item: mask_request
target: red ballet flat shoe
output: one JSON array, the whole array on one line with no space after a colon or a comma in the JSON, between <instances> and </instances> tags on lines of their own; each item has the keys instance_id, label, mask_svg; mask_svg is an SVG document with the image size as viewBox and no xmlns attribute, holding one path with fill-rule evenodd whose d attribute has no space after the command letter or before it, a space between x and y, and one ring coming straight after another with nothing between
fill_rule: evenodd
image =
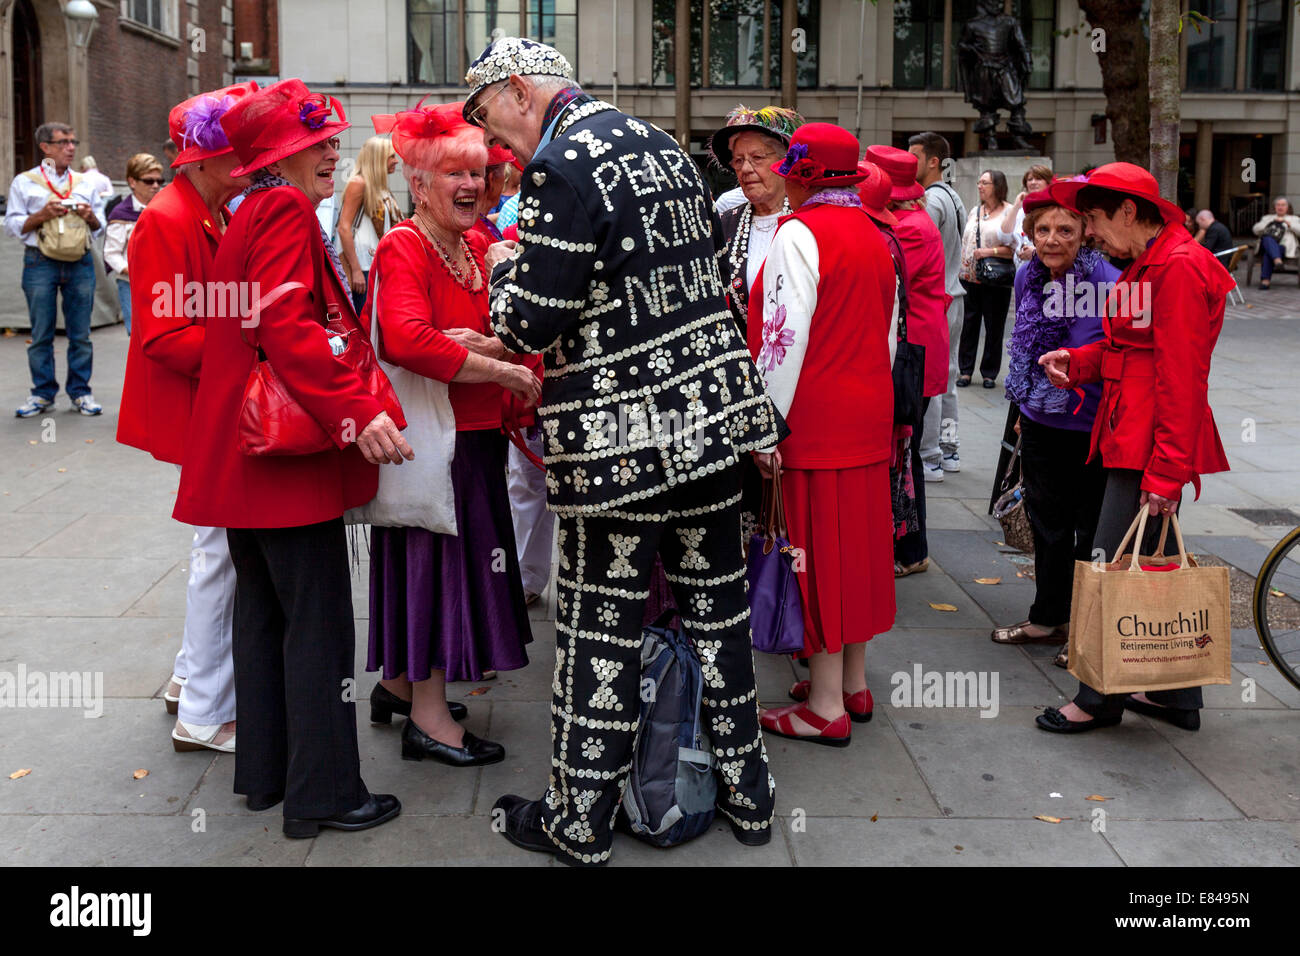
<instances>
[{"instance_id":1,"label":"red ballet flat shoe","mask_svg":"<svg viewBox=\"0 0 1300 956\"><path fill-rule=\"evenodd\" d=\"M871 721L873 714L873 699L869 689L864 689L851 695L846 693L843 697L845 709L853 723L865 723ZM811 681L806 680L795 683L789 690L789 697L793 700L800 702L806 702L810 691Z\"/></svg>"},{"instance_id":2,"label":"red ballet flat shoe","mask_svg":"<svg viewBox=\"0 0 1300 956\"><path fill-rule=\"evenodd\" d=\"M760 723L763 729L785 738L836 747L847 747L851 739L851 723L847 713L833 720L826 720L815 713L805 703L769 710L760 714ZM794 716L815 730L816 734L803 734L796 732L793 723Z\"/></svg>"}]
</instances>

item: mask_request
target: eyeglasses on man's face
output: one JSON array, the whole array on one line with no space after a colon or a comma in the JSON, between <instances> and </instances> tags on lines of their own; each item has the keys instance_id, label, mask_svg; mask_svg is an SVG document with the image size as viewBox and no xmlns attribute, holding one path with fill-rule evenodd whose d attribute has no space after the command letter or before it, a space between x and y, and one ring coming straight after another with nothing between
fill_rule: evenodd
<instances>
[{"instance_id":1,"label":"eyeglasses on man's face","mask_svg":"<svg viewBox=\"0 0 1300 956\"><path fill-rule=\"evenodd\" d=\"M74 138L65 138L63 139L54 139L47 142L47 144L58 148L64 148L69 146L74 147L78 146L80 141Z\"/></svg>"},{"instance_id":2,"label":"eyeglasses on man's face","mask_svg":"<svg viewBox=\"0 0 1300 956\"><path fill-rule=\"evenodd\" d=\"M484 125L484 111L487 105L509 86L508 82L501 85L493 94L480 102L471 112L469 118L471 124L476 125L480 127Z\"/></svg>"}]
</instances>

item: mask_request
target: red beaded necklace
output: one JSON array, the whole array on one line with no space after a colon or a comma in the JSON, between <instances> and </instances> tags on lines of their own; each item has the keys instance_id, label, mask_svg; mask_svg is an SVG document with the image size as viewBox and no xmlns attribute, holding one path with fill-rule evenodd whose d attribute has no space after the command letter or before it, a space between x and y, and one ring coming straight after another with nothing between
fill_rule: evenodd
<instances>
[{"instance_id":1,"label":"red beaded necklace","mask_svg":"<svg viewBox=\"0 0 1300 956\"><path fill-rule=\"evenodd\" d=\"M469 268L469 275L456 264L451 254L435 235L429 225L423 221L421 214L422 210L417 209L414 220L438 253L443 265L460 286L471 292L481 291L481 274L468 244L463 235L459 236L459 250Z\"/></svg>"}]
</instances>

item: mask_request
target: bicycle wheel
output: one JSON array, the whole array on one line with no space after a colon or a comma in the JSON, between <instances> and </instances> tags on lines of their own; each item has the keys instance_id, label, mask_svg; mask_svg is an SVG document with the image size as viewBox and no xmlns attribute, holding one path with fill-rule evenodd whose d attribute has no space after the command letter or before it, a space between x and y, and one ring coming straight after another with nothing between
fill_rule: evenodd
<instances>
[{"instance_id":1,"label":"bicycle wheel","mask_svg":"<svg viewBox=\"0 0 1300 956\"><path fill-rule=\"evenodd\" d=\"M1300 689L1300 528L1295 528L1278 543L1266 559L1257 578L1253 596L1254 624L1264 649L1273 664L1292 685Z\"/></svg>"}]
</instances>

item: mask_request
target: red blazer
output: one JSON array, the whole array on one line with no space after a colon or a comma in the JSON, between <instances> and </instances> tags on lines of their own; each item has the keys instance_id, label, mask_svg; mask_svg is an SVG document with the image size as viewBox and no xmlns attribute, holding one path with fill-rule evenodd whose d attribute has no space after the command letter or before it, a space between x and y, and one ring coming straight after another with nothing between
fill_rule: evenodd
<instances>
[{"instance_id":1,"label":"red blazer","mask_svg":"<svg viewBox=\"0 0 1300 956\"><path fill-rule=\"evenodd\" d=\"M925 347L923 395L929 397L943 394L947 388L949 365L949 332L946 314L951 297L946 293L944 284L945 266L942 238L932 219L923 208L893 210L899 224L894 231L903 250L907 267L906 273L908 310L906 318L909 341Z\"/></svg>"},{"instance_id":2,"label":"red blazer","mask_svg":"<svg viewBox=\"0 0 1300 956\"><path fill-rule=\"evenodd\" d=\"M843 469L889 460L893 427L893 388L888 339L896 288L894 266L881 233L862 209L814 203L781 220L798 219L811 230L819 248L817 299L808 335L808 343L794 396L786 420L792 434L778 446L785 466L803 469ZM768 276L766 261L750 291L747 337L751 355L757 359L763 344L764 282L776 283L778 276Z\"/></svg>"},{"instance_id":3,"label":"red blazer","mask_svg":"<svg viewBox=\"0 0 1300 956\"><path fill-rule=\"evenodd\" d=\"M288 292L261 311L258 326L243 331L250 342L260 346L284 383L302 405L330 434L338 448L307 456L257 457L242 455L237 443L237 425L246 381L257 359L256 350L241 337L241 316L210 316L203 360L174 518L203 527L266 528L304 526L340 517L346 509L368 502L377 491L378 466L367 463L354 445L356 435L383 410L350 367L333 355L323 329L327 307L331 306L368 335L367 323L353 312L349 291L340 283L326 253L315 212L304 194L294 187L283 186L254 192L238 207L213 265L213 281L245 283L261 297L268 297L280 284L297 281L308 287Z\"/></svg>"},{"instance_id":4,"label":"red blazer","mask_svg":"<svg viewBox=\"0 0 1300 956\"><path fill-rule=\"evenodd\" d=\"M1167 226L1147 250L1122 274L1103 317L1104 340L1070 350L1069 387L1101 380L1104 388L1092 433L1091 459L1100 454L1103 466L1144 471L1140 489L1178 500L1183 485L1191 481L1199 495L1199 475L1230 469L1207 398L1211 355L1223 324L1226 294L1234 284L1219 260L1181 228ZM1117 294L1130 287L1127 297Z\"/></svg>"},{"instance_id":5,"label":"red blazer","mask_svg":"<svg viewBox=\"0 0 1300 956\"><path fill-rule=\"evenodd\" d=\"M128 244L133 319L117 433L117 441L150 452L157 460L182 464L204 344L204 314L185 314L184 287L187 282L207 283L221 235L200 195L185 175L179 175L143 209ZM182 308L176 308L179 288Z\"/></svg>"}]
</instances>

